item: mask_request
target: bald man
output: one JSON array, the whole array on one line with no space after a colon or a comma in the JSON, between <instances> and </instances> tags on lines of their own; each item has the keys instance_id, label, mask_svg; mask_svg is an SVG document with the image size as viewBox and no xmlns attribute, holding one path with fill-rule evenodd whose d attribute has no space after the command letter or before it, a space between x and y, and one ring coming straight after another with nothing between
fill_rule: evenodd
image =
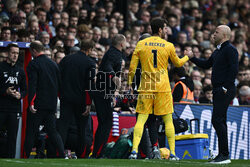
<instances>
[{"instance_id":1,"label":"bald man","mask_svg":"<svg viewBox=\"0 0 250 167\"><path fill-rule=\"evenodd\" d=\"M57 131L55 122L56 120L55 114L57 105L57 96L59 88L59 71L58 67L55 62L48 58L44 53L45 49L43 45L40 41L35 41L30 44L30 50L33 60L29 63L27 68L28 82L28 97L29 107L27 113L27 124L25 142L24 146L25 150L25 156L28 158L33 147L35 138L37 135L40 125L44 125L48 134L49 138L52 142L55 147L58 151L60 158L64 158L64 148L63 143L61 137Z\"/></svg>"},{"instance_id":2,"label":"bald man","mask_svg":"<svg viewBox=\"0 0 250 167\"><path fill-rule=\"evenodd\" d=\"M205 69L208 69L212 67L212 79L211 77L213 88L213 107L212 122L213 126L216 131L218 137L219 147L219 154L209 163L218 164L226 164L231 163L229 156L228 143L227 126L226 122L227 116L227 110L230 103L235 96L236 90L234 83L236 77L238 72L238 53L236 49L229 41L231 35L231 31L229 27L225 25L219 25L214 33L211 38L211 42L215 44L217 48L212 54L208 60L203 60L195 58L191 54L190 60L198 66Z\"/></svg>"}]
</instances>

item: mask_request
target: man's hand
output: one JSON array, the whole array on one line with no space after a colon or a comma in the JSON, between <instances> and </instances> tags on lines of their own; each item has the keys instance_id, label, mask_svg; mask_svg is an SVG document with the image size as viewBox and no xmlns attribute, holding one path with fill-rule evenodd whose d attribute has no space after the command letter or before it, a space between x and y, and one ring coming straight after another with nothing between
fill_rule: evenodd
<instances>
[{"instance_id":1,"label":"man's hand","mask_svg":"<svg viewBox=\"0 0 250 167\"><path fill-rule=\"evenodd\" d=\"M17 99L21 99L21 95L20 92L16 91L15 90L14 97Z\"/></svg>"},{"instance_id":2,"label":"man's hand","mask_svg":"<svg viewBox=\"0 0 250 167\"><path fill-rule=\"evenodd\" d=\"M90 113L91 105L87 105L86 108L85 112L81 114L84 116L88 116Z\"/></svg>"},{"instance_id":3,"label":"man's hand","mask_svg":"<svg viewBox=\"0 0 250 167\"><path fill-rule=\"evenodd\" d=\"M121 78L116 76L115 75L112 79L112 80L115 84L116 85L118 90L120 90L121 86Z\"/></svg>"},{"instance_id":4,"label":"man's hand","mask_svg":"<svg viewBox=\"0 0 250 167\"><path fill-rule=\"evenodd\" d=\"M184 51L184 55L186 55L190 58L192 58L194 56L192 50L190 49L185 49Z\"/></svg>"},{"instance_id":5,"label":"man's hand","mask_svg":"<svg viewBox=\"0 0 250 167\"><path fill-rule=\"evenodd\" d=\"M32 113L36 113L37 111L38 110L34 108L34 105L31 105L29 108Z\"/></svg>"}]
</instances>

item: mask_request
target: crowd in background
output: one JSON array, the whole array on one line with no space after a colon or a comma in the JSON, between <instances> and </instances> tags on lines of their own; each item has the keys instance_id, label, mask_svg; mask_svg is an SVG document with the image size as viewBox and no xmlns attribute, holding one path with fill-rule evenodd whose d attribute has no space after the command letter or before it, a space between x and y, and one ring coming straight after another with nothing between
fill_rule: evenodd
<instances>
[{"instance_id":1,"label":"crowd in background","mask_svg":"<svg viewBox=\"0 0 250 167\"><path fill-rule=\"evenodd\" d=\"M250 66L249 62L250 36L250 2L241 0L144 0L128 0L124 1L106 0L22 0L1 0L0 13L1 41L31 42L39 39L46 48L46 55L58 63L62 58L80 50L80 41L88 39L92 39L95 43L95 48L89 55L95 60L97 67L101 62L103 56L110 46L112 37L116 34L120 33L125 35L127 41L127 45L124 51L124 60L122 70L122 90L125 90L127 85L127 77L129 65L133 51L141 35L145 33L151 33L150 22L152 18L159 17L165 18L168 22L167 41L174 43L177 55L182 57L184 50L191 47L196 58L208 59L215 48L210 42L211 35L217 26L223 24L228 25L232 31L230 42L237 48L239 55L239 72L235 83L237 87L237 94L232 103L234 105L250 105ZM194 95L195 103L212 103L211 70L204 70L197 67L189 61L184 66L186 72L192 79L194 83ZM135 102L125 98L125 99L115 101L117 110L134 112ZM6 59L7 55L5 49L0 49L0 61ZM20 61L22 60L22 56L20 56Z\"/></svg>"}]
</instances>

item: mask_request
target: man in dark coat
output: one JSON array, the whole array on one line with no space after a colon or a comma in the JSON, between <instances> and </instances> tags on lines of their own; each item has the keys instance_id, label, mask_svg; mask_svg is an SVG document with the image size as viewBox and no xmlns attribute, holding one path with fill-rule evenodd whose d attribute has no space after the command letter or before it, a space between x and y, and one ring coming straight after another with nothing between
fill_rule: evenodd
<instances>
[{"instance_id":1,"label":"man in dark coat","mask_svg":"<svg viewBox=\"0 0 250 167\"><path fill-rule=\"evenodd\" d=\"M230 103L235 96L236 92L235 84L234 84L238 71L238 53L236 48L229 42L231 34L231 31L229 27L225 25L221 25L216 28L215 32L212 36L211 40L216 45L217 49L212 53L211 57L207 60L203 60L190 56L190 60L198 66L202 68L208 69L212 66L212 76L211 81L212 79L213 93L213 106L212 123L216 131L218 137L219 147L219 153L217 157L210 162L216 164L226 164L231 163L229 156L228 143L227 122L226 124L227 116L227 110Z\"/></svg>"},{"instance_id":2,"label":"man in dark coat","mask_svg":"<svg viewBox=\"0 0 250 167\"><path fill-rule=\"evenodd\" d=\"M25 156L29 157L31 151L34 144L35 137L38 132L40 124L44 124L49 137L56 148L59 154L60 159L65 157L63 143L60 135L56 130L56 119L55 115L57 104L57 97L59 89L60 78L59 71L57 64L47 57L44 53L44 47L40 41L35 41L30 44L30 50L32 55L34 59L30 62L27 68L28 80L28 98L29 106L27 116L27 123L25 143L24 146L26 155Z\"/></svg>"}]
</instances>

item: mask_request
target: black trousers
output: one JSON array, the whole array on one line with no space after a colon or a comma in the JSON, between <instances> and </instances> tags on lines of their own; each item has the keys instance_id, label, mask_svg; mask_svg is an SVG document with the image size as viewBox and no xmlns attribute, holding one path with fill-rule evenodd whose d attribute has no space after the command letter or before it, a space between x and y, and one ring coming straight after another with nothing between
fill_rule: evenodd
<instances>
[{"instance_id":1,"label":"black trousers","mask_svg":"<svg viewBox=\"0 0 250 167\"><path fill-rule=\"evenodd\" d=\"M157 131L156 116L152 114L150 114L144 126L144 128L141 140L139 147L142 152L148 157L150 157L150 153L152 152L152 148L148 146L151 144L152 147L158 145L158 135ZM136 119L138 115L138 113L137 112L136 115ZM148 133L147 134L146 128L148 129ZM148 138L149 135L149 140Z\"/></svg>"},{"instance_id":2,"label":"black trousers","mask_svg":"<svg viewBox=\"0 0 250 167\"><path fill-rule=\"evenodd\" d=\"M95 158L98 158L102 156L103 152L102 153L103 148L107 142L113 123L113 109L111 105L112 99L108 98L107 100L101 93L98 92L95 92L94 99L96 110L98 122L98 126L95 134L94 145L93 154L91 155Z\"/></svg>"},{"instance_id":3,"label":"black trousers","mask_svg":"<svg viewBox=\"0 0 250 167\"><path fill-rule=\"evenodd\" d=\"M213 106L212 123L217 135L218 139L219 150L219 154L222 154L226 156L229 155L228 144L228 139L227 122L226 124L227 118L227 110L229 106L230 103L235 96L236 92L236 89L233 87L232 89L228 89L226 93L224 93L222 88L214 89L213 92Z\"/></svg>"},{"instance_id":4,"label":"black trousers","mask_svg":"<svg viewBox=\"0 0 250 167\"><path fill-rule=\"evenodd\" d=\"M48 135L52 142L54 146L57 150L60 158L64 158L64 149L62 139L56 129L56 119L55 114L53 111L49 110L37 110L37 112L35 114L30 112L29 109L27 113L27 117L26 136L24 146L25 152L27 157L29 157L33 146L34 146L34 141L38 134L39 126L43 123L45 127Z\"/></svg>"},{"instance_id":5,"label":"black trousers","mask_svg":"<svg viewBox=\"0 0 250 167\"><path fill-rule=\"evenodd\" d=\"M62 140L64 144L65 145L67 138L68 131L74 117L77 127L77 134L78 138L77 141L76 154L79 159L84 151L85 145L85 128L87 124L88 116L83 116L82 113L85 112L86 106L81 104L76 104L65 101L62 100L60 104L60 118L61 119L57 120L57 128L62 138Z\"/></svg>"},{"instance_id":6,"label":"black trousers","mask_svg":"<svg viewBox=\"0 0 250 167\"><path fill-rule=\"evenodd\" d=\"M19 120L17 116L17 113L8 113L0 112L0 127L3 127L3 125L6 125L7 131L7 151L6 149L7 154L4 156L7 158L15 158L16 150L16 143L18 127Z\"/></svg>"}]
</instances>

